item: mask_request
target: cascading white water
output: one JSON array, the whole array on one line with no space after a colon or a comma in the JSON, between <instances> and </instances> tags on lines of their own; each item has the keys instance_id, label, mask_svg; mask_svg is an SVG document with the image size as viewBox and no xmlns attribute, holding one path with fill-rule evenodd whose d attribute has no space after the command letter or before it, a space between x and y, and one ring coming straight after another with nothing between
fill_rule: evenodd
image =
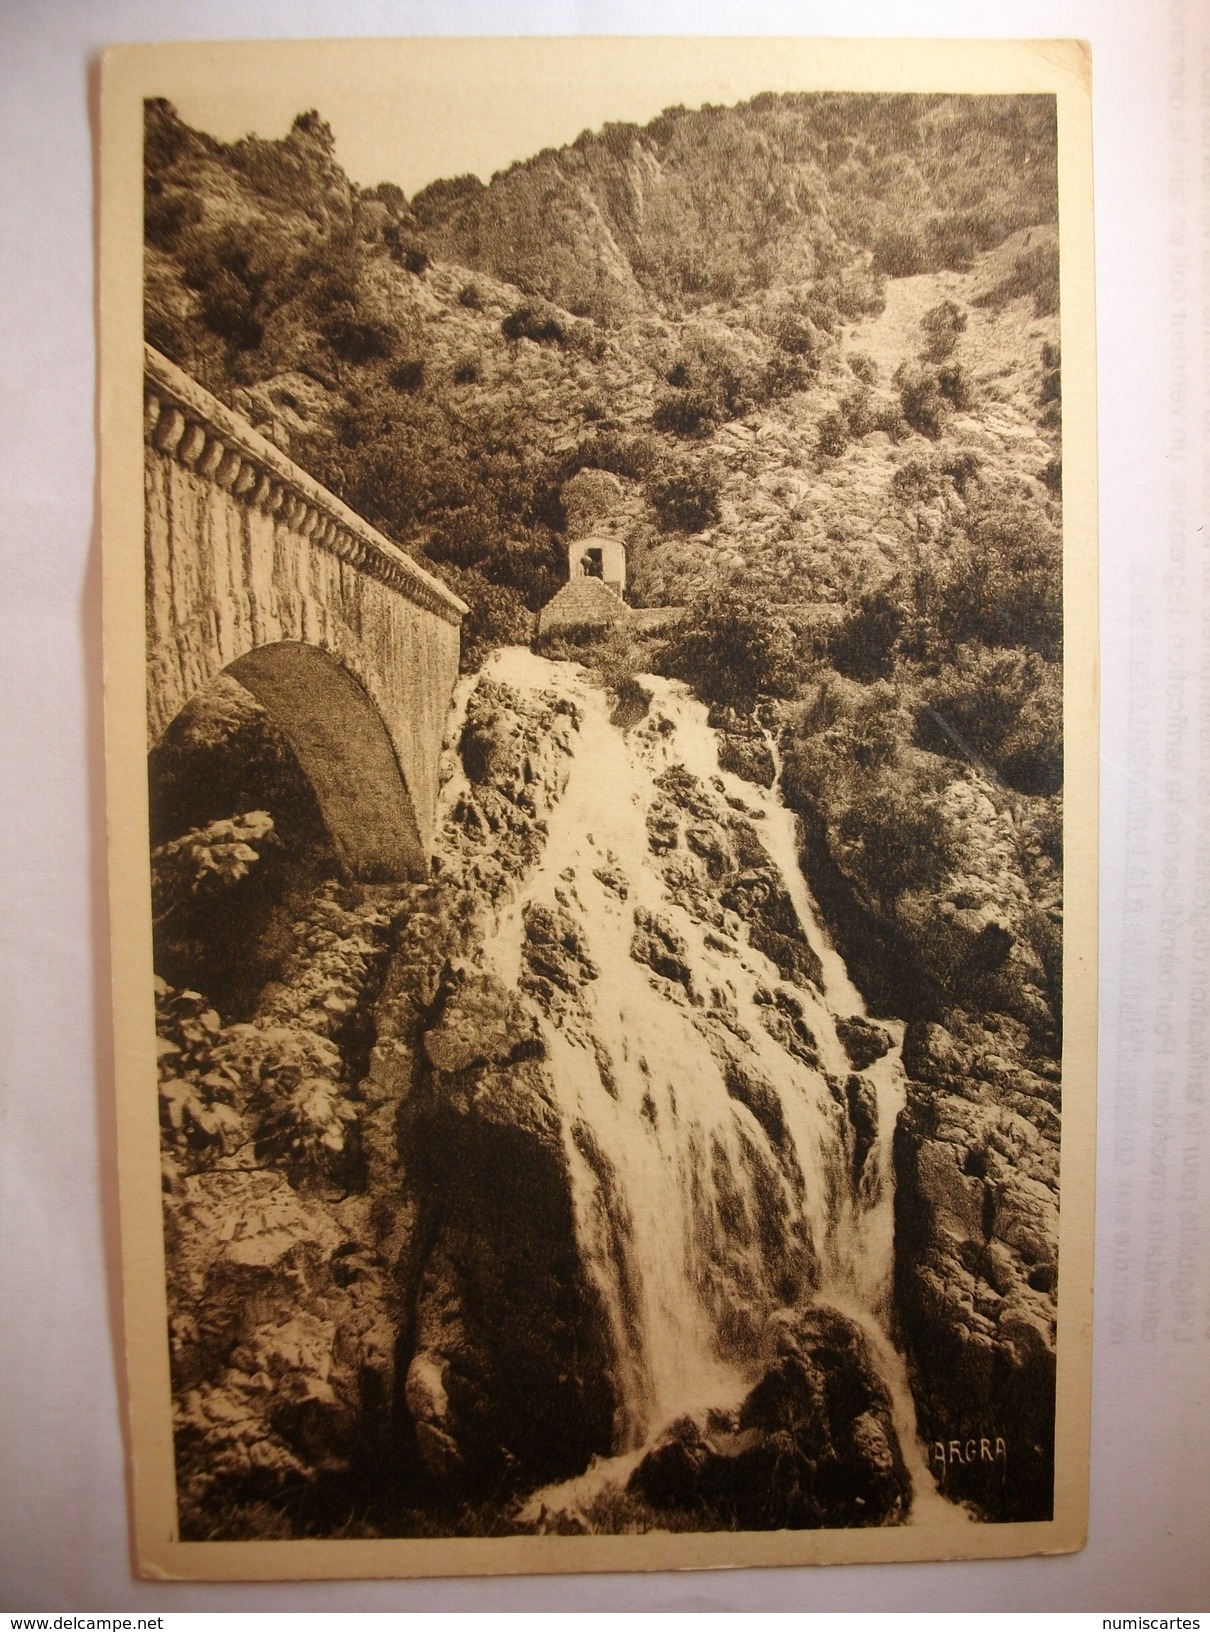
<instances>
[{"instance_id":1,"label":"cascading white water","mask_svg":"<svg viewBox=\"0 0 1210 1632\"><path fill-rule=\"evenodd\" d=\"M582 712L577 747L539 868L501 918L484 950L493 969L511 988L524 978L525 906L548 905L569 915L599 977L586 982L576 1004L542 1022L574 1180L578 1234L612 1327L618 1402L614 1450L621 1459L541 1498L566 1507L607 1476L624 1477L650 1438L685 1412L735 1405L756 1379L762 1322L778 1308L818 1298L863 1326L893 1398L896 1426L915 1486L914 1523L962 1517L936 1493L919 1448L905 1366L887 1337L893 1262L892 1134L904 1095L898 1043L865 1074L876 1099L876 1131L858 1179L853 1176L852 1138L836 1092L852 1069L836 1028L836 1016L864 1016L862 1001L822 929L799 865L796 820L777 794L721 771L705 708L675 681L640 676L653 701L647 719L626 731L610 722L610 697L579 668L511 648L495 655L486 673L526 694L557 692ZM819 1062L790 1055L765 1024L770 996L782 978L737 922L706 922L649 845L647 822L661 773L678 765L691 774L718 814L721 831L737 818L749 824L777 871L823 973L819 991L799 983L793 994ZM656 917L684 950L682 984L660 977L633 955L637 913ZM727 1072L731 1048L752 1078L773 1088L737 1094Z\"/></svg>"}]
</instances>

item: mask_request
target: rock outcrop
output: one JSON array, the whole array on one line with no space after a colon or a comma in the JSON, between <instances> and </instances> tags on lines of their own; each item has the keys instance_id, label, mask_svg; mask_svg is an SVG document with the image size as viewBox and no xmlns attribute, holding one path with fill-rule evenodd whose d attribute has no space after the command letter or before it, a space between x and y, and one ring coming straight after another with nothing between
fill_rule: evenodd
<instances>
[{"instance_id":1,"label":"rock outcrop","mask_svg":"<svg viewBox=\"0 0 1210 1632\"><path fill-rule=\"evenodd\" d=\"M911 1367L921 1435L930 1443L930 1463L945 1495L973 1503L986 1518L1001 1520L1047 1519L1053 1508L1058 1222L1057 1069L1048 1061L1019 1062L1026 1053L1024 1028L1001 1018L996 1030L954 1017L948 1029L928 1022L909 1026L903 1053L909 1078L907 1102L895 1135L896 1203L896 1309Z\"/></svg>"},{"instance_id":2,"label":"rock outcrop","mask_svg":"<svg viewBox=\"0 0 1210 1632\"><path fill-rule=\"evenodd\" d=\"M404 1149L417 1200L418 1229L426 1248L410 1303L414 1337L406 1371L405 1400L420 1463L428 1477L449 1494L479 1502L569 1475L609 1449L614 1407L605 1323L578 1249L562 1127L542 1062L544 1049L531 1014L490 976L472 976L443 986L422 1043L427 1065L405 1119Z\"/></svg>"},{"instance_id":3,"label":"rock outcrop","mask_svg":"<svg viewBox=\"0 0 1210 1632\"><path fill-rule=\"evenodd\" d=\"M717 789L709 790L682 765L672 765L655 779L659 794L646 815L650 850L664 857L661 870L672 897L721 930L747 934L750 944L769 958L785 981L819 984L821 971L818 957L810 947L783 880L750 820L720 811Z\"/></svg>"},{"instance_id":4,"label":"rock outcrop","mask_svg":"<svg viewBox=\"0 0 1210 1632\"><path fill-rule=\"evenodd\" d=\"M720 733L719 758L720 768L766 788L772 787L777 777L776 764L758 721L732 708L717 705L710 710L708 723Z\"/></svg>"},{"instance_id":5,"label":"rock outcrop","mask_svg":"<svg viewBox=\"0 0 1210 1632\"><path fill-rule=\"evenodd\" d=\"M628 1491L656 1510L692 1516L701 1528L754 1530L873 1526L902 1522L911 1506L911 1487L892 1420L889 1395L879 1379L863 1335L851 1322L825 1306L777 1321L773 1334L776 1356L737 1409L681 1418L645 1456L629 1480Z\"/></svg>"},{"instance_id":6,"label":"rock outcrop","mask_svg":"<svg viewBox=\"0 0 1210 1632\"><path fill-rule=\"evenodd\" d=\"M332 885L312 900L290 930L290 948L249 1021L226 1025L199 993L161 986L158 994L165 1222L179 1512L185 1540L298 1533L315 1523L347 1481L373 1487L390 1469L397 1444L393 1408L399 1304L391 1241L398 1214L384 1230L372 1204L376 1178L397 1164L392 1126L383 1127L384 1090L372 1071L364 1081L367 1024L401 913L424 904L425 887L406 887L378 900L350 901Z\"/></svg>"}]
</instances>

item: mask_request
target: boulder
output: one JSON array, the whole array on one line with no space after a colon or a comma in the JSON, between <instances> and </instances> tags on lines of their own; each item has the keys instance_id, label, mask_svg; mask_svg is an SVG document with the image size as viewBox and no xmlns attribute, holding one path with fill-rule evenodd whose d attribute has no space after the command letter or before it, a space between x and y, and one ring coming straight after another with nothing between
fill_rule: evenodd
<instances>
[{"instance_id":1,"label":"boulder","mask_svg":"<svg viewBox=\"0 0 1210 1632\"><path fill-rule=\"evenodd\" d=\"M910 1078L935 1085L943 1085L951 1077L962 1074L966 1062L964 1054L956 1041L942 1025L926 1021L913 1021L906 1029L902 1052L904 1068Z\"/></svg>"},{"instance_id":2,"label":"boulder","mask_svg":"<svg viewBox=\"0 0 1210 1632\"><path fill-rule=\"evenodd\" d=\"M636 908L634 914L635 929L630 948L631 957L649 967L657 974L682 986L691 999L695 999L688 949L684 940L667 922L646 908Z\"/></svg>"},{"instance_id":3,"label":"boulder","mask_svg":"<svg viewBox=\"0 0 1210 1632\"><path fill-rule=\"evenodd\" d=\"M852 1174L855 1185L859 1182L868 1156L878 1132L878 1101L873 1085L865 1078L857 1074L850 1074L845 1084L845 1100L852 1137Z\"/></svg>"},{"instance_id":4,"label":"boulder","mask_svg":"<svg viewBox=\"0 0 1210 1632\"><path fill-rule=\"evenodd\" d=\"M525 1059L541 1058L546 1050L535 1018L524 1009L518 999L490 975L469 975L449 970L435 1005L435 1012L422 1040L425 1055L430 1064L442 1074L456 1074L478 1067L507 1065Z\"/></svg>"},{"instance_id":5,"label":"boulder","mask_svg":"<svg viewBox=\"0 0 1210 1632\"><path fill-rule=\"evenodd\" d=\"M894 1428L889 1394L878 1376L870 1349L859 1328L834 1310L819 1306L779 1324L773 1333L779 1352L737 1410L679 1418L647 1453L630 1478L628 1490L656 1509L687 1515L700 1528L752 1530L863 1527L903 1522L910 1508L911 1485Z\"/></svg>"},{"instance_id":6,"label":"boulder","mask_svg":"<svg viewBox=\"0 0 1210 1632\"><path fill-rule=\"evenodd\" d=\"M884 1028L860 1016L840 1017L836 1023L837 1034L855 1071L863 1071L887 1053L892 1043L892 1037Z\"/></svg>"},{"instance_id":7,"label":"boulder","mask_svg":"<svg viewBox=\"0 0 1210 1632\"><path fill-rule=\"evenodd\" d=\"M521 952L528 972L522 975L522 987L536 990L540 996L551 983L568 994L578 992L584 983L597 978L599 971L585 949L579 932L571 915L559 908L528 902L522 911L526 938Z\"/></svg>"},{"instance_id":8,"label":"boulder","mask_svg":"<svg viewBox=\"0 0 1210 1632\"><path fill-rule=\"evenodd\" d=\"M729 732L721 734L719 748L719 768L765 788L771 788L776 780L776 767L771 751L761 737L737 735Z\"/></svg>"}]
</instances>

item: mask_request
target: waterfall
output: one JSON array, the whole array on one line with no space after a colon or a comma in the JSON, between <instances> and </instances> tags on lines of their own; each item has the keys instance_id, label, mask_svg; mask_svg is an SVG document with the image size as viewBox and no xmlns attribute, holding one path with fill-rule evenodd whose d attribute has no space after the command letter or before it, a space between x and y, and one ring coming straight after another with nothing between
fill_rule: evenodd
<instances>
[{"instance_id":1,"label":"waterfall","mask_svg":"<svg viewBox=\"0 0 1210 1632\"><path fill-rule=\"evenodd\" d=\"M529 1504L569 1507L608 1478L623 1479L655 1435L684 1414L737 1405L767 1362L767 1331L780 1311L817 1300L831 1305L863 1329L892 1400L896 1427L914 1485L913 1522L960 1522L965 1517L938 1495L918 1445L905 1365L889 1338L893 1265L893 1132L904 1094L898 1031L859 1078L869 1127L860 1150L849 1094L855 1073L836 1021L865 1018L864 1004L823 929L799 865L796 820L778 794L721 770L706 710L681 684L650 675L636 678L652 699L645 719L624 729L611 721L609 695L580 669L514 648L495 654L486 673L526 694L556 692L575 703L582 719L564 793L550 818L547 848L520 896L504 909L484 951L490 967L511 989L526 984L526 913L535 903L563 914L596 974L542 1020L574 1185L577 1234L610 1324L618 1405L612 1460ZM723 911L696 884L704 867L724 868L728 847L763 857L791 904L819 979L790 982L752 941L741 913Z\"/></svg>"}]
</instances>

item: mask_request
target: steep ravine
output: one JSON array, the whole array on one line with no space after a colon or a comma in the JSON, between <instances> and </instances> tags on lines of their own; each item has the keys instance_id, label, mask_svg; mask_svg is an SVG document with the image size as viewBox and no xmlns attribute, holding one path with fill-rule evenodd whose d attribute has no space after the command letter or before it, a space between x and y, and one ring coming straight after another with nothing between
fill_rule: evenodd
<instances>
[{"instance_id":1,"label":"steep ravine","mask_svg":"<svg viewBox=\"0 0 1210 1632\"><path fill-rule=\"evenodd\" d=\"M1048 1223L1022 1208L1045 1183L1043 1141L1023 1178L1010 1153L1029 1144L1025 1118L1001 1105L954 1119L956 1040L938 1028L873 1021L824 932L798 865L798 825L774 788L735 775L729 741L682 684L638 675L641 719L579 667L508 647L461 684L452 713L432 880L359 902L328 886L296 922L297 960L244 1024L227 1025L194 994L168 993L168 1219L183 1534L407 1534L967 1523L966 1497L987 1517L1031 1516L1045 1470L1010 1488L1004 1459L1044 1439L1044 1422L988 1417L993 1401L1046 1400L1045 1286L1020 1267L1023 1233ZM986 1410L978 1424L948 1404L947 1376ZM340 1039L369 1032L369 1066L340 1058ZM965 1478L947 1441L988 1441L987 1477L978 1442ZM978 1276L1000 1276L999 1308L990 1312Z\"/></svg>"},{"instance_id":2,"label":"steep ravine","mask_svg":"<svg viewBox=\"0 0 1210 1632\"><path fill-rule=\"evenodd\" d=\"M894 1522L907 1515L915 1485L917 1518L965 1519L938 1498L918 1447L903 1363L888 1340L892 1289L891 1140L904 1091L895 1038L865 1019L861 999L820 929L797 863L797 825L774 791L718 768L727 744L683 686L640 675L648 712L626 729L610 713L612 698L579 670L513 649L495 658L471 704L469 775L446 790L451 812L462 821L475 800L484 689L523 710L553 696L575 709L574 751L540 862L489 927L484 960L506 989L526 992L537 1006L565 1132L579 1236L608 1321L617 1400L610 1459L526 1505L525 1519L557 1529Z\"/></svg>"},{"instance_id":3,"label":"steep ravine","mask_svg":"<svg viewBox=\"0 0 1210 1632\"><path fill-rule=\"evenodd\" d=\"M487 1463L510 1489L549 1481L550 1459L523 1454L527 1411L550 1421L564 1395L577 1397L556 1448L574 1485L530 1500L518 1523L561 1529L888 1522L905 1516L911 1501L907 1454L923 1511L933 1490L915 1441L901 1363L887 1364L892 1268L889 1147L903 1088L891 1034L864 1021L860 1001L818 929L794 858L794 822L772 791L718 770L718 737L684 687L640 676L648 713L628 728L611 719L612 698L574 667L505 650L470 690L446 793L440 878L487 907L470 934L453 1004L425 1034L425 1097L456 1095L461 1118L495 1123L496 1170L525 1178L530 1166L511 1146L545 1141L555 1111L564 1164L545 1143L544 1253L571 1228L581 1270L560 1276L560 1302L576 1302L579 1340L562 1346L550 1319L523 1322L540 1355L502 1352L508 1331L480 1343L478 1303L502 1273L494 1231L445 1220L431 1234L404 1390L425 1474L481 1496ZM486 1366L530 1381L489 1452L482 1440ZM487 1184L492 1209L518 1206L518 1190L462 1169L464 1191ZM530 1191L509 1232L528 1226L537 1198ZM512 1263L511 1302L527 1293ZM430 1117L412 1108L413 1134ZM516 1103L518 1078L532 1094Z\"/></svg>"}]
</instances>

